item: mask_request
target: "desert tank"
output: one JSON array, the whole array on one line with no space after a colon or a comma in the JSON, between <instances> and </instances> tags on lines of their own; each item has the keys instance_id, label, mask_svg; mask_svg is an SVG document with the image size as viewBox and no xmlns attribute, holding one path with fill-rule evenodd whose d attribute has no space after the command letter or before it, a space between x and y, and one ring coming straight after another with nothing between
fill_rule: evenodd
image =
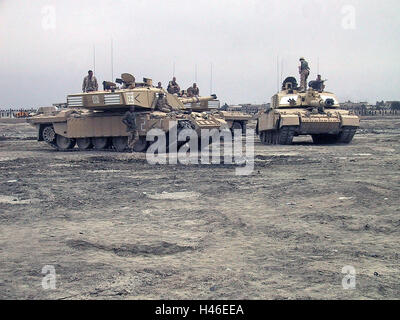
<instances>
[{"instance_id":1,"label":"desert tank","mask_svg":"<svg viewBox=\"0 0 400 320\"><path fill-rule=\"evenodd\" d=\"M338 100L334 94L330 92L324 91L324 85L320 86L319 90L311 87L305 91L300 91L297 85L297 80L293 77L287 77L283 83L282 90L273 96L271 102L271 107L267 110L262 111L258 114L256 132L259 136L262 144L278 144L287 145L292 143L294 136L305 135L311 135L314 143L318 144L333 143L350 143L352 140L359 126L359 117L346 110L340 109Z\"/></svg>"},{"instance_id":2,"label":"desert tank","mask_svg":"<svg viewBox=\"0 0 400 320\"><path fill-rule=\"evenodd\" d=\"M239 111L234 111L220 110L219 100L209 101L196 101L194 97L194 102L185 104L185 107L190 110L197 112L204 112L211 113L214 117L219 118L225 120L227 124L226 128L230 129L233 134L233 130L241 130L243 134L245 134L248 121L254 117L246 113Z\"/></svg>"},{"instance_id":3,"label":"desert tank","mask_svg":"<svg viewBox=\"0 0 400 320\"><path fill-rule=\"evenodd\" d=\"M117 88L116 84L111 82L103 82L104 90L85 93L72 94L67 96L67 108L60 110L50 110L46 112L40 112L28 118L26 121L37 128L37 140L46 142L57 150L63 151L73 149L77 145L78 149L83 150L96 149L94 150L114 149L121 152L127 150L129 133L126 126L122 121L124 115L131 107L135 107L136 126L140 137L132 149L137 152L145 152L150 144L146 139L147 132L151 129L160 129L168 133L171 122L175 123L179 134L179 130L190 128L195 130L199 134L202 129L218 129L225 124L211 115L203 113L189 112L184 108L184 104L193 101L189 98L183 98L170 94L164 89L153 87L151 79L144 78L143 83L135 83L135 88L129 88L131 84L118 79L124 89ZM196 98L201 101L207 101L216 99L216 95ZM127 74L123 74L125 79L130 78Z\"/></svg>"}]
</instances>

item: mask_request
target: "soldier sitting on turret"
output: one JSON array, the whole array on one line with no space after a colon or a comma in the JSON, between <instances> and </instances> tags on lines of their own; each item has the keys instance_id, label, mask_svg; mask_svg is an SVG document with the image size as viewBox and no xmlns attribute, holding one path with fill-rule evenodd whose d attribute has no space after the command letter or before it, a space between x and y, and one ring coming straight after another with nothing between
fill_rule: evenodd
<instances>
[{"instance_id":1,"label":"soldier sitting on turret","mask_svg":"<svg viewBox=\"0 0 400 320\"><path fill-rule=\"evenodd\" d=\"M161 93L158 95L158 99L155 108L157 110L168 113L168 112L172 111L172 108L169 106L168 106L166 97L165 96L163 93Z\"/></svg>"},{"instance_id":2,"label":"soldier sitting on turret","mask_svg":"<svg viewBox=\"0 0 400 320\"><path fill-rule=\"evenodd\" d=\"M194 83L193 86L189 87L187 90L187 97L195 97L199 96L199 88L198 88L196 83Z\"/></svg>"},{"instance_id":3,"label":"soldier sitting on turret","mask_svg":"<svg viewBox=\"0 0 400 320\"><path fill-rule=\"evenodd\" d=\"M172 81L170 81L167 89L168 93L173 94L178 94L180 91L180 87L177 83L176 81L176 77L173 77Z\"/></svg>"}]
</instances>

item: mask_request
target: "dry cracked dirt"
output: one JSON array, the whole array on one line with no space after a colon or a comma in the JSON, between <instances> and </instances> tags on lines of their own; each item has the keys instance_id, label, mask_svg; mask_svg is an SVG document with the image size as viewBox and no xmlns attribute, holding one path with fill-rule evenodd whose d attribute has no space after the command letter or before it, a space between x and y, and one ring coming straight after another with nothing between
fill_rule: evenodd
<instances>
[{"instance_id":1,"label":"dry cracked dirt","mask_svg":"<svg viewBox=\"0 0 400 320\"><path fill-rule=\"evenodd\" d=\"M27 124L0 120L0 299L400 299L400 262L399 149L400 117L363 118L361 128L350 145L313 146L309 137L297 139L293 146L263 146L255 137L255 168L250 176L237 176L233 165L149 165L144 154L105 152L56 152L46 145L35 141L35 130ZM56 289L42 289L42 268L47 265L55 266ZM356 289L343 290L343 266L355 267Z\"/></svg>"}]
</instances>

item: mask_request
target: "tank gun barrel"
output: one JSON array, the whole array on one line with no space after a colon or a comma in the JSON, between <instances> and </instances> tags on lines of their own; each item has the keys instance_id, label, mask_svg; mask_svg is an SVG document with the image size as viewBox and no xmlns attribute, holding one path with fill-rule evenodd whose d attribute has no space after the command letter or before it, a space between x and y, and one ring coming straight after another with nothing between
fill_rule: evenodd
<instances>
[{"instance_id":1,"label":"tank gun barrel","mask_svg":"<svg viewBox=\"0 0 400 320\"><path fill-rule=\"evenodd\" d=\"M325 104L324 100L320 99L313 99L309 101L308 104L311 107L324 107L325 105Z\"/></svg>"},{"instance_id":2,"label":"tank gun barrel","mask_svg":"<svg viewBox=\"0 0 400 320\"><path fill-rule=\"evenodd\" d=\"M184 104L191 103L196 103L210 101L218 99L216 98L218 97L214 94L210 96L199 97L181 98L178 99Z\"/></svg>"},{"instance_id":3,"label":"tank gun barrel","mask_svg":"<svg viewBox=\"0 0 400 320\"><path fill-rule=\"evenodd\" d=\"M325 99L327 100L319 99L313 99L308 102L309 106L314 107L330 107L334 105L334 100L332 99Z\"/></svg>"}]
</instances>

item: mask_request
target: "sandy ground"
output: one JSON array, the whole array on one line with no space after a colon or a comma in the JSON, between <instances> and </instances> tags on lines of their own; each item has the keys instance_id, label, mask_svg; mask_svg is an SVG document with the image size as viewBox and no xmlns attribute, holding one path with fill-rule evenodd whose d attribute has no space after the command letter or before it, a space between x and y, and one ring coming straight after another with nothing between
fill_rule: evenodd
<instances>
[{"instance_id":1,"label":"sandy ground","mask_svg":"<svg viewBox=\"0 0 400 320\"><path fill-rule=\"evenodd\" d=\"M400 118L366 118L351 145L314 146L309 138L301 138L294 146L262 146L256 138L255 149L255 171L249 176L237 176L233 165L149 165L142 154L103 152L56 152L46 145L29 139L37 133L25 123L0 122L0 298L5 299L364 299L400 299L400 230L399 182ZM52 264L56 271L56 290L43 290L42 285L42 267ZM342 268L349 265L356 269L356 289L347 291L342 288Z\"/></svg>"}]
</instances>

